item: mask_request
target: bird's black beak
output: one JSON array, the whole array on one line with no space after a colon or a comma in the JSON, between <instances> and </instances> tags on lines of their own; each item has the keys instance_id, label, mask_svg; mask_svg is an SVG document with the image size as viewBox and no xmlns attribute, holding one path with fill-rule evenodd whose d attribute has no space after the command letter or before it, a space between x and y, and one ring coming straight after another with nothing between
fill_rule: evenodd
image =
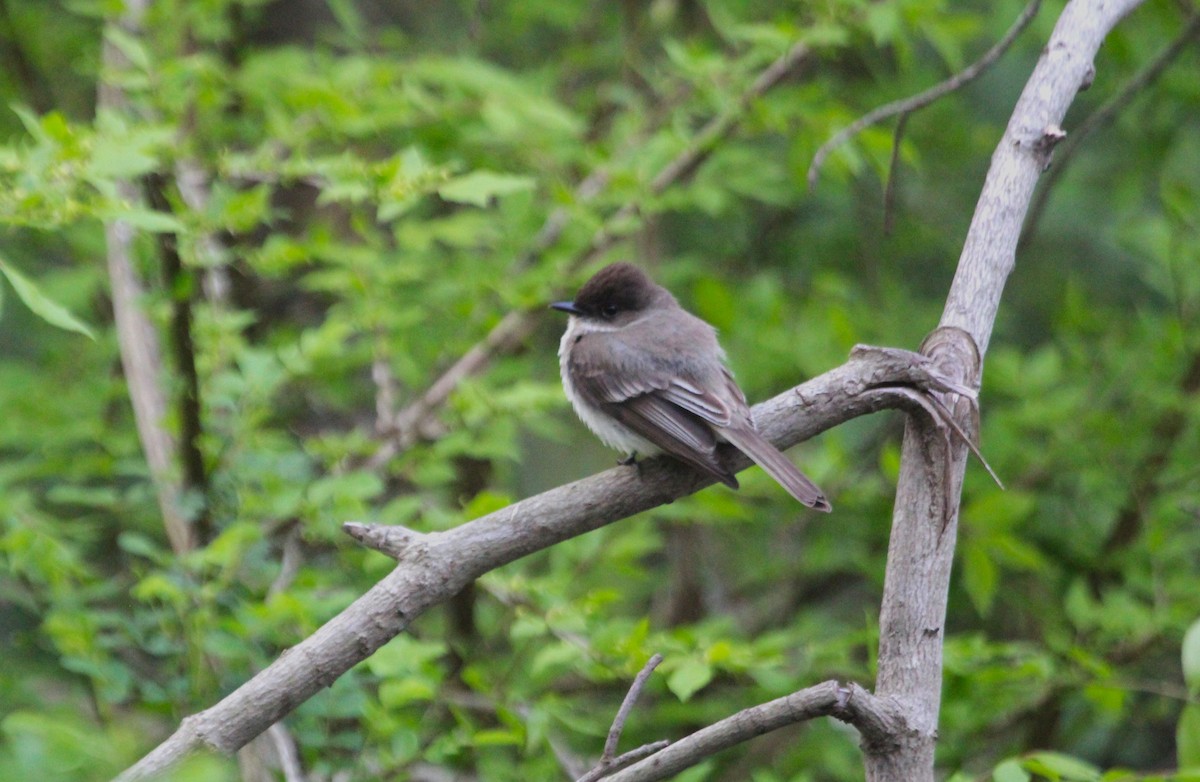
<instances>
[{"instance_id":1,"label":"bird's black beak","mask_svg":"<svg viewBox=\"0 0 1200 782\"><path fill-rule=\"evenodd\" d=\"M581 312L572 301L562 301L549 304L550 308L571 314L572 315L581 315Z\"/></svg>"}]
</instances>

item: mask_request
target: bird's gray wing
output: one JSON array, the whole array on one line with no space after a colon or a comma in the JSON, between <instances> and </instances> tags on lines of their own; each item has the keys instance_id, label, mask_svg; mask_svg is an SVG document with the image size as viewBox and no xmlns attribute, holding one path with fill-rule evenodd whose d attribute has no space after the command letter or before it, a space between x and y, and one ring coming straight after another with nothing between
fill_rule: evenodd
<instances>
[{"instance_id":1,"label":"bird's gray wing","mask_svg":"<svg viewBox=\"0 0 1200 782\"><path fill-rule=\"evenodd\" d=\"M730 410L719 398L687 380L678 377L666 366L657 366L612 333L593 333L585 336L572 346L569 368L576 393L585 401L603 410L631 430L667 453L734 488L739 484L717 456L717 439L710 425L724 426L729 422Z\"/></svg>"}]
</instances>

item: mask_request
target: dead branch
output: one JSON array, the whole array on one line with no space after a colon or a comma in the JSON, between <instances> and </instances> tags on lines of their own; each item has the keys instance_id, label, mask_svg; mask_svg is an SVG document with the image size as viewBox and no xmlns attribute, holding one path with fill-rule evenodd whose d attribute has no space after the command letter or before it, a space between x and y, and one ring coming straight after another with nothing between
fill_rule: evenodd
<instances>
[{"instance_id":1,"label":"dead branch","mask_svg":"<svg viewBox=\"0 0 1200 782\"><path fill-rule=\"evenodd\" d=\"M906 425L880 617L880 643L876 695L899 704L909 729L890 745L863 745L868 782L933 782L934 756L941 693L944 624L967 447L960 441L951 441L925 416L909 416ZM1004 135L994 153L939 325L922 347L944 376L972 388L977 386L1006 279L1014 267L1017 242L1034 187L1062 133L1060 125L1077 92L1095 77L1093 58L1105 36L1139 1L1073 0L1066 7L1017 103ZM968 437L976 437L977 416L964 399L950 409Z\"/></svg>"},{"instance_id":2,"label":"dead branch","mask_svg":"<svg viewBox=\"0 0 1200 782\"><path fill-rule=\"evenodd\" d=\"M416 618L486 572L570 538L694 492L712 481L668 458L645 459L639 468L618 467L543 493L442 533L418 533L401 527L350 523L344 527L358 542L397 558L399 566L345 610L213 707L185 719L175 733L118 778L122 782L141 779L164 770L195 749L206 746L227 754L233 753L406 628ZM851 418L892 407L911 405L913 401L894 389L902 384L938 392L955 392L962 387L945 381L928 358L907 351L859 346L845 364L753 408L757 427L775 444L784 449ZM724 456L731 467L740 471L751 463L734 450Z\"/></svg>"},{"instance_id":3,"label":"dead branch","mask_svg":"<svg viewBox=\"0 0 1200 782\"><path fill-rule=\"evenodd\" d=\"M626 722L640 694L653 671L663 660L662 654L654 654L635 678L615 717L607 737L602 754L595 767L579 778L576 782L594 782L662 749L670 743L664 740L641 746L620 756L616 755L617 747Z\"/></svg>"},{"instance_id":4,"label":"dead branch","mask_svg":"<svg viewBox=\"0 0 1200 782\"><path fill-rule=\"evenodd\" d=\"M782 727L824 716L831 716L855 726L861 733L863 746L890 745L907 732L903 716L896 703L875 696L856 684L843 685L835 681L827 681L766 703L743 710L672 744L644 760L606 778L613 782L651 782L668 778L718 752Z\"/></svg>"},{"instance_id":5,"label":"dead branch","mask_svg":"<svg viewBox=\"0 0 1200 782\"><path fill-rule=\"evenodd\" d=\"M807 173L809 191L814 190L822 167L831 153L847 141L867 128L893 116L899 115L903 116L927 106L944 96L965 86L982 74L1006 51L1035 16L1042 0L1031 0L1003 38L971 65L942 82L916 95L886 104L871 111L840 131L822 145L815 153ZM897 134L894 144L897 149L901 140Z\"/></svg>"}]
</instances>

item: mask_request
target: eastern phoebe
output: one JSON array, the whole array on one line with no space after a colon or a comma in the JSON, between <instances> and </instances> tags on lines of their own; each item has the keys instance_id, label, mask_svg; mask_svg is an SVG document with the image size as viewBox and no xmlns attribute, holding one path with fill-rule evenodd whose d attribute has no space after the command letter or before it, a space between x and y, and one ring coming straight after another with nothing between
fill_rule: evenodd
<instances>
[{"instance_id":1,"label":"eastern phoebe","mask_svg":"<svg viewBox=\"0 0 1200 782\"><path fill-rule=\"evenodd\" d=\"M573 301L551 303L550 307L571 314L559 351L561 373L565 391L579 417L606 444L633 457L664 452L735 489L739 482L719 458L718 443L729 442L759 465L799 502L825 513L832 509L823 492L756 431L746 398L723 362L725 356L712 326L681 308L675 298L633 265L620 262L602 269L582 287Z\"/></svg>"}]
</instances>

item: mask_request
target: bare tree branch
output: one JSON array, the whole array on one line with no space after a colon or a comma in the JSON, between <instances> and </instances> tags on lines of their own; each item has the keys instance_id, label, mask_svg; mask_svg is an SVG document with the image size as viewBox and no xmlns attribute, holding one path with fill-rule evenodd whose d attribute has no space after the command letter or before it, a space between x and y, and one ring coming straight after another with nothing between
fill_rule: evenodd
<instances>
[{"instance_id":1,"label":"bare tree branch","mask_svg":"<svg viewBox=\"0 0 1200 782\"><path fill-rule=\"evenodd\" d=\"M807 180L810 191L814 189L822 167L831 153L847 141L865 129L893 116L899 115L903 116L927 106L944 96L963 87L978 77L999 59L1036 15L1042 0L1031 0L1005 36L974 63L942 82L916 95L886 104L871 111L840 131L822 145L815 153L807 173ZM901 140L898 133L894 143L897 149Z\"/></svg>"},{"instance_id":2,"label":"bare tree branch","mask_svg":"<svg viewBox=\"0 0 1200 782\"><path fill-rule=\"evenodd\" d=\"M668 778L718 752L782 727L822 716L831 716L858 727L864 746L890 745L907 731L902 712L894 702L873 695L858 685L842 685L835 681L827 681L760 705L743 710L670 745L646 759L607 778L611 782L651 782Z\"/></svg>"},{"instance_id":3,"label":"bare tree branch","mask_svg":"<svg viewBox=\"0 0 1200 782\"><path fill-rule=\"evenodd\" d=\"M647 662L635 678L618 710L608 734L602 754L595 767L579 778L576 782L594 782L660 750L670 743L664 740L641 746L618 757L616 752L620 738L632 709L651 674L663 660L662 655L656 653Z\"/></svg>"},{"instance_id":4,"label":"bare tree branch","mask_svg":"<svg viewBox=\"0 0 1200 782\"><path fill-rule=\"evenodd\" d=\"M167 412L166 396L160 384L162 361L158 335L142 307L142 285L133 266L134 228L126 222L114 219L104 225L114 316L124 375L128 386L139 436L155 488L167 535L173 550L180 555L195 546L194 531L182 512L182 488L172 466L172 456L175 452L174 439L163 425ZM109 76L129 66L126 57L114 43L106 38L102 50L103 73L98 89L98 111L120 111L129 109L127 95ZM137 33L149 0L128 0L120 25L128 32ZM142 196L133 182L123 181L116 184L119 195L130 203L139 202Z\"/></svg>"},{"instance_id":5,"label":"bare tree branch","mask_svg":"<svg viewBox=\"0 0 1200 782\"><path fill-rule=\"evenodd\" d=\"M163 770L202 745L231 754L395 636L429 608L444 601L484 573L549 546L699 490L712 481L669 458L644 459L639 468L620 467L550 490L445 532L421 534L401 527L347 523L344 528L361 543L399 559L398 566L354 603L213 707L186 719L172 736L119 777L124 782L141 779ZM928 358L902 350L858 346L847 363L753 408L757 428L779 447L786 448L853 417L913 402L894 387L905 384L947 393L958 387L945 382ZM731 448L724 456L729 467L740 471L751 463Z\"/></svg>"},{"instance_id":6,"label":"bare tree branch","mask_svg":"<svg viewBox=\"0 0 1200 782\"><path fill-rule=\"evenodd\" d=\"M901 705L908 729L892 746L863 746L868 782L933 782L934 755L942 681L942 658L945 614L958 517L958 503L967 454L966 447L941 436L927 418L910 416L906 424L880 620L879 672L874 692ZM1065 8L1022 94L992 159L939 326L921 347L945 376L971 388L977 385L1006 279L1014 267L1018 236L1033 190L1055 144L1063 137L1060 124L1077 92L1094 78L1093 57L1109 30L1138 4L1140 0L1073 0ZM961 400L947 405L968 434L974 436L977 423L970 406Z\"/></svg>"},{"instance_id":7,"label":"bare tree branch","mask_svg":"<svg viewBox=\"0 0 1200 782\"><path fill-rule=\"evenodd\" d=\"M610 760L614 757L624 725L649 677L661 662L663 658L661 654L655 654L650 658L634 680L614 719L603 750L602 760Z\"/></svg>"},{"instance_id":8,"label":"bare tree branch","mask_svg":"<svg viewBox=\"0 0 1200 782\"><path fill-rule=\"evenodd\" d=\"M668 740L662 740L643 745L620 755L595 768L580 778L577 782L596 782L617 772L645 758L653 755L671 744Z\"/></svg>"},{"instance_id":9,"label":"bare tree branch","mask_svg":"<svg viewBox=\"0 0 1200 782\"><path fill-rule=\"evenodd\" d=\"M238 763L243 782L276 782L276 769L282 772L284 782L306 782L306 777L301 764L294 737L282 723L277 723L257 737L238 752Z\"/></svg>"},{"instance_id":10,"label":"bare tree branch","mask_svg":"<svg viewBox=\"0 0 1200 782\"><path fill-rule=\"evenodd\" d=\"M285 782L305 782L306 777L302 766L294 737L282 723L277 723L268 730L268 734L273 741Z\"/></svg>"},{"instance_id":11,"label":"bare tree branch","mask_svg":"<svg viewBox=\"0 0 1200 782\"><path fill-rule=\"evenodd\" d=\"M940 325L961 328L973 338L981 354L986 353L1005 280L1015 264L1015 252L1022 222L1039 176L1045 170L1053 144L1050 138L1059 132L1064 117L1077 92L1094 80L1094 55L1106 35L1118 21L1140 4L1140 0L1073 0L1065 8L1034 71L1019 98L1004 135L996 150L966 239Z\"/></svg>"}]
</instances>

